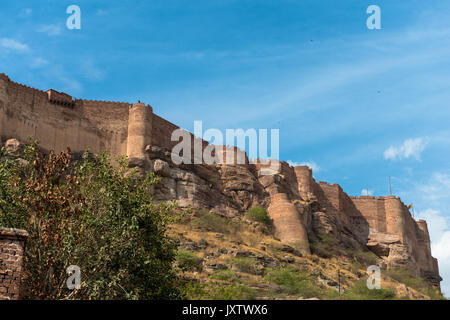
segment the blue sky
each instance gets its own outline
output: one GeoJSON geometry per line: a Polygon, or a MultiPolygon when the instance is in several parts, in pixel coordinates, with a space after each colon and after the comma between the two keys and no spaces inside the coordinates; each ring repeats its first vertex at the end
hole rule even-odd
{"type": "Polygon", "coordinates": [[[450,131],[448,124],[450,119],[450,1],[401,1],[261,0],[133,1],[54,1],[2,1],[0,8],[0,70],[16,81],[42,89],[55,88],[79,98],[133,102],[140,100],[152,105],[156,113],[191,131],[195,120],[202,120],[204,128],[280,128],[280,158],[295,163],[309,163],[315,170],[315,179],[338,183],[351,195],[360,195],[368,186],[369,194],[388,195],[388,177],[391,176],[393,193],[400,196],[406,203],[414,203],[416,217],[427,219],[431,232],[433,253],[439,260],[445,293],[450,296],[450,131]],[[68,30],[65,25],[67,17],[66,8],[73,3],[81,7],[82,30],[68,30]],[[366,8],[374,3],[381,8],[381,30],[368,30],[366,8]]]}

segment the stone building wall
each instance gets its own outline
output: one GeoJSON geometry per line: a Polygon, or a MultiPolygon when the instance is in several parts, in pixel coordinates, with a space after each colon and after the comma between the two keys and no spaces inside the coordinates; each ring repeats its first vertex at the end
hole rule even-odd
{"type": "Polygon", "coordinates": [[[0,300],[15,300],[19,298],[19,293],[22,269],[22,263],[26,242],[28,235],[27,231],[21,230],[4,228],[0,227],[0,300]]]}

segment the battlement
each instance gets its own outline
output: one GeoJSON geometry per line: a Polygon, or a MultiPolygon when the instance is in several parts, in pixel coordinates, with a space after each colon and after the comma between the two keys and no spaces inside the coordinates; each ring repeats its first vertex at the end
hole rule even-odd
{"type": "Polygon", "coordinates": [[[2,73],[1,75],[0,73],[0,78],[8,82],[10,86],[14,87],[14,86],[18,88],[19,89],[24,89],[36,92],[37,93],[43,94],[47,94],[47,92],[33,87],[16,82],[11,80],[6,74],[2,73]]]}
{"type": "Polygon", "coordinates": [[[327,186],[341,189],[340,185],[335,183],[329,183],[324,181],[320,181],[317,183],[321,186],[327,186]]]}

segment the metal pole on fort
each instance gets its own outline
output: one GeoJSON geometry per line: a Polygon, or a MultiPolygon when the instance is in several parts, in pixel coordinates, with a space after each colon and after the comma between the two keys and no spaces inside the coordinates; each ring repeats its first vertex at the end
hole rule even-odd
{"type": "Polygon", "coordinates": [[[389,190],[391,196],[392,194],[391,179],[391,178],[389,175],[389,190]]]}

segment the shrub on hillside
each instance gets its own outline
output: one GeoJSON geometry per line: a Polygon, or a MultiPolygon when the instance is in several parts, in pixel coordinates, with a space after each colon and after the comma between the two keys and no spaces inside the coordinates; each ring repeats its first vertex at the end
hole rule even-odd
{"type": "Polygon", "coordinates": [[[227,270],[219,270],[214,273],[211,277],[211,278],[219,280],[228,281],[233,280],[236,278],[236,274],[231,270],[227,270]]]}
{"type": "Polygon", "coordinates": [[[339,254],[340,254],[340,251],[338,245],[338,240],[330,236],[326,235],[318,235],[319,241],[316,240],[312,238],[309,238],[309,242],[311,251],[311,253],[315,254],[320,257],[325,258],[330,258],[339,254]]]}
{"type": "Polygon", "coordinates": [[[394,269],[390,269],[384,272],[386,275],[393,279],[397,280],[397,281],[406,285],[428,296],[433,299],[437,300],[446,298],[435,288],[428,282],[424,279],[420,277],[416,277],[412,275],[410,271],[400,268],[396,268],[394,269]]]}
{"type": "Polygon", "coordinates": [[[187,299],[194,300],[245,300],[254,299],[256,295],[256,291],[254,289],[242,284],[232,285],[228,285],[224,286],[224,284],[213,281],[206,283],[196,283],[190,282],[185,284],[183,292],[187,299]]]}
{"type": "Polygon", "coordinates": [[[260,206],[256,206],[249,209],[246,215],[248,219],[268,225],[270,224],[270,219],[266,210],[266,209],[260,206]]]}
{"type": "Polygon", "coordinates": [[[41,155],[35,143],[25,146],[23,158],[27,161],[18,161],[16,157],[2,149],[0,155],[0,226],[26,229],[29,234],[24,262],[21,292],[24,299],[168,299],[179,297],[177,278],[172,266],[175,258],[176,243],[166,236],[167,225],[172,221],[171,211],[175,205],[166,203],[155,203],[149,191],[158,180],[153,174],[143,178],[128,170],[126,158],[117,159],[115,165],[106,153],[96,156],[86,152],[79,161],[75,161],[70,153],[41,155]],[[66,270],[71,264],[81,268],[81,289],[70,291],[65,285],[67,278],[66,270]]]}
{"type": "Polygon", "coordinates": [[[225,234],[236,234],[241,228],[238,222],[234,221],[231,219],[224,217],[212,212],[204,211],[206,210],[202,210],[197,212],[195,216],[191,222],[191,225],[195,228],[200,229],[204,231],[208,231],[220,233],[225,234]]]}
{"type": "Polygon", "coordinates": [[[250,257],[233,257],[231,261],[234,268],[235,267],[238,271],[251,274],[256,274],[259,272],[256,268],[256,262],[254,258],[250,257]]]}
{"type": "Polygon", "coordinates": [[[202,260],[193,253],[189,251],[185,250],[179,250],[177,253],[176,257],[176,261],[179,268],[184,271],[190,271],[201,270],[202,268],[202,260]]]}
{"type": "Polygon", "coordinates": [[[391,300],[396,298],[396,293],[391,289],[369,289],[367,286],[366,281],[358,281],[354,286],[347,290],[344,294],[344,298],[352,300],[391,300]]]}
{"type": "Polygon", "coordinates": [[[303,272],[298,269],[294,267],[287,267],[285,268],[277,268],[272,270],[265,275],[265,279],[267,282],[282,286],[287,293],[290,294],[300,295],[307,298],[314,297],[318,297],[320,294],[320,289],[316,287],[311,278],[310,274],[303,272]]]}

